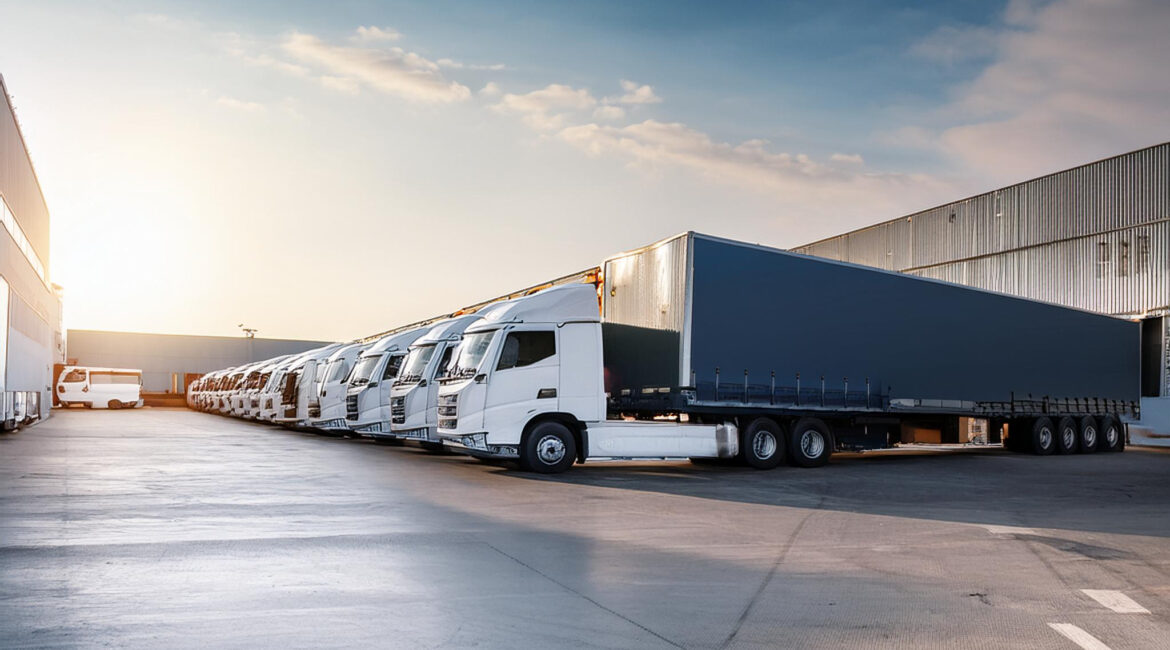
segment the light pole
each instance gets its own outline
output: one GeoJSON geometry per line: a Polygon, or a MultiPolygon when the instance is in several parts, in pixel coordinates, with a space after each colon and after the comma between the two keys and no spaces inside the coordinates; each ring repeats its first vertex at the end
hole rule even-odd
{"type": "Polygon", "coordinates": [[[254,341],[255,335],[258,329],[245,327],[243,323],[238,324],[238,326],[242,331],[245,337],[248,341],[248,358],[249,362],[255,361],[254,356],[254,341]]]}

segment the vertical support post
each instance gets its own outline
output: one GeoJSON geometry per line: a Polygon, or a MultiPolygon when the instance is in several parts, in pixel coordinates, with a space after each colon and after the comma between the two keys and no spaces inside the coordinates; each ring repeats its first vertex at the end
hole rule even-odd
{"type": "Polygon", "coordinates": [[[748,369],[745,368],[744,372],[743,391],[743,401],[745,404],[749,402],[748,393],[748,369]]]}
{"type": "Polygon", "coordinates": [[[822,375],[820,378],[821,388],[820,400],[820,404],[823,408],[825,405],[825,377],[822,375]]]}
{"type": "Polygon", "coordinates": [[[720,397],[719,393],[720,385],[720,368],[716,366],[715,371],[715,401],[719,401],[720,397]]]}
{"type": "Polygon", "coordinates": [[[770,404],[775,404],[775,370],[771,371],[770,384],[770,404]]]}
{"type": "Polygon", "coordinates": [[[800,378],[800,374],[798,371],[796,374],[796,390],[795,405],[799,406],[800,404],[801,385],[800,378]]]}
{"type": "Polygon", "coordinates": [[[848,406],[848,378],[844,376],[843,381],[844,387],[843,402],[843,406],[846,407],[848,406]]]}
{"type": "Polygon", "coordinates": [[[871,408],[871,389],[870,378],[866,376],[866,407],[867,409],[871,408]]]}

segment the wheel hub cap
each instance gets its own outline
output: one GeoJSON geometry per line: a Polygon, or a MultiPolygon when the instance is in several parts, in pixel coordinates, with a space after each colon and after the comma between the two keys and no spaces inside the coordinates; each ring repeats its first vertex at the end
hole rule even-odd
{"type": "Polygon", "coordinates": [[[1048,448],[1051,444],[1053,439],[1052,432],[1047,428],[1042,428],[1039,434],[1040,443],[1043,448],[1048,448]]]}
{"type": "Polygon", "coordinates": [[[549,465],[553,465],[561,461],[564,457],[566,452],[566,448],[562,440],[556,436],[548,435],[540,439],[537,444],[537,455],[541,461],[549,465]]]}
{"type": "Polygon", "coordinates": [[[819,457],[823,452],[825,444],[823,436],[818,431],[812,430],[804,432],[801,436],[801,449],[805,456],[811,458],[819,457]]]}
{"type": "Polygon", "coordinates": [[[1090,427],[1085,429],[1083,436],[1084,442],[1089,446],[1095,445],[1097,433],[1095,429],[1090,427]]]}
{"type": "Polygon", "coordinates": [[[764,431],[756,433],[753,439],[753,451],[757,458],[763,459],[767,459],[773,456],[777,448],[777,443],[775,438],[771,433],[764,431]]]}

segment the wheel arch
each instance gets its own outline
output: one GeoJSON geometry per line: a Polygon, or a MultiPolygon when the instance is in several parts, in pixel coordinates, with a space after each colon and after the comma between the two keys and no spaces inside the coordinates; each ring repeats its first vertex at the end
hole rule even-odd
{"type": "Polygon", "coordinates": [[[555,422],[565,425],[573,435],[577,450],[576,463],[583,463],[586,458],[588,435],[586,425],[572,414],[563,412],[545,412],[533,416],[524,426],[520,440],[521,449],[527,443],[527,439],[532,430],[538,425],[545,422],[555,422]]]}

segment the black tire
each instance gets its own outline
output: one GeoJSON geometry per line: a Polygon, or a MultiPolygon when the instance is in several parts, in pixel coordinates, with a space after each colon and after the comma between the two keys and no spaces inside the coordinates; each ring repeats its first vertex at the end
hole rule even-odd
{"type": "Polygon", "coordinates": [[[1118,419],[1113,416],[1106,415],[1101,418],[1099,424],[1099,441],[1098,450],[1106,452],[1117,452],[1124,450],[1124,430],[1122,425],[1118,419]]]}
{"type": "Polygon", "coordinates": [[[425,450],[431,453],[445,453],[448,449],[441,442],[421,441],[420,446],[425,450]]]}
{"type": "Polygon", "coordinates": [[[1059,419],[1056,425],[1055,433],[1056,439],[1055,453],[1063,455],[1077,453],[1079,430],[1076,420],[1068,416],[1064,416],[1059,419]]]}
{"type": "Polygon", "coordinates": [[[404,446],[404,440],[394,437],[376,436],[373,439],[375,444],[386,446],[404,446]]]}
{"type": "Polygon", "coordinates": [[[1043,416],[1033,420],[1030,432],[1030,445],[1032,453],[1039,455],[1050,455],[1055,451],[1056,445],[1056,428],[1051,419],[1043,416]]]}
{"type": "Polygon", "coordinates": [[[1096,418],[1090,415],[1086,415],[1081,418],[1079,424],[1078,448],[1080,453],[1095,453],[1098,449],[1100,438],[1099,433],[1100,429],[1096,418]]]}
{"type": "Polygon", "coordinates": [[[799,419],[793,427],[788,437],[789,462],[800,467],[817,467],[825,465],[832,453],[834,444],[832,434],[829,426],[818,418],[806,417],[799,419]]]}
{"type": "Polygon", "coordinates": [[[577,448],[574,437],[568,427],[559,422],[546,421],[536,424],[523,438],[520,451],[520,464],[523,469],[539,473],[560,473],[570,468],[576,460],[577,448]]]}
{"type": "Polygon", "coordinates": [[[107,408],[110,410],[117,410],[121,408],[121,402],[117,400],[110,400],[107,404],[107,408]]]}
{"type": "Polygon", "coordinates": [[[770,418],[762,417],[751,421],[740,433],[740,455],[748,466],[758,469],[772,469],[785,462],[785,455],[786,437],[781,426],[770,418]]]}

